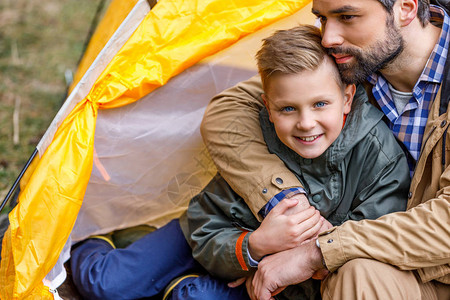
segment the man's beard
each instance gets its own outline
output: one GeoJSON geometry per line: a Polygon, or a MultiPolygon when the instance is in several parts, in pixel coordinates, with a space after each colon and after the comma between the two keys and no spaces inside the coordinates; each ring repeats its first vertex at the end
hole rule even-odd
{"type": "Polygon", "coordinates": [[[345,47],[337,47],[328,49],[329,54],[344,54],[354,56],[354,63],[349,63],[337,64],[338,69],[344,83],[349,84],[356,83],[360,83],[367,79],[367,77],[375,72],[388,66],[404,49],[404,41],[399,30],[395,27],[392,15],[387,17],[386,28],[385,39],[377,41],[374,45],[370,46],[368,50],[363,50],[355,48],[345,47]]]}

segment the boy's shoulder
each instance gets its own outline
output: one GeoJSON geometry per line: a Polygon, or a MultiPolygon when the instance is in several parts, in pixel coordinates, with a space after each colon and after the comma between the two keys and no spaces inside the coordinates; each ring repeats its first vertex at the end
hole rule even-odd
{"type": "Polygon", "coordinates": [[[351,117],[349,115],[349,128],[344,128],[344,134],[350,135],[345,139],[347,143],[353,141],[355,147],[360,144],[367,143],[374,149],[379,149],[387,155],[393,157],[403,152],[398,142],[392,132],[384,121],[384,114],[379,109],[375,107],[367,101],[359,104],[359,107],[352,111],[351,117]]]}

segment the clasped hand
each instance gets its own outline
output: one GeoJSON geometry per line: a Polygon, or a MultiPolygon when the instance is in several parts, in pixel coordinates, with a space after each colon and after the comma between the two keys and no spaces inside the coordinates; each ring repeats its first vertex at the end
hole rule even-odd
{"type": "Polygon", "coordinates": [[[313,277],[321,280],[327,273],[321,263],[322,257],[319,249],[312,242],[320,232],[329,229],[332,225],[320,215],[319,211],[310,205],[305,195],[299,194],[291,198],[285,199],[275,206],[262,222],[259,228],[250,235],[249,242],[249,252],[253,259],[258,260],[262,259],[254,276],[240,279],[230,284],[232,288],[246,282],[247,291],[251,299],[270,299],[289,285],[301,282],[313,277]]]}

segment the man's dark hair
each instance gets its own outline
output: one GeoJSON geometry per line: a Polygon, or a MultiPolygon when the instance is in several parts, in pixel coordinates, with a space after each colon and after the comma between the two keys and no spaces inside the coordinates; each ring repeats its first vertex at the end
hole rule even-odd
{"type": "MultiPolygon", "coordinates": [[[[417,16],[422,25],[423,26],[424,26],[429,22],[430,16],[430,10],[429,12],[430,4],[430,0],[418,0],[418,7],[417,16]]],[[[389,14],[392,14],[394,5],[397,0],[378,0],[383,6],[389,14]]]]}

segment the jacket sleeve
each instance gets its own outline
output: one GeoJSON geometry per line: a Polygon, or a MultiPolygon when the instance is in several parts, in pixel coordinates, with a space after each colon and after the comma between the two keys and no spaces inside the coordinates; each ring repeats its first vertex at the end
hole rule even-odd
{"type": "Polygon", "coordinates": [[[259,112],[263,106],[263,102],[261,98],[262,90],[259,76],[255,76],[249,80],[241,83],[236,86],[225,91],[213,98],[206,110],[201,127],[203,139],[210,154],[220,173],[235,191],[245,200],[255,216],[259,217],[258,212],[271,198],[283,190],[299,186],[299,182],[295,175],[290,172],[281,160],[275,155],[269,153],[261,132],[259,117],[259,112]]]}
{"type": "Polygon", "coordinates": [[[243,199],[233,192],[229,186],[221,176],[217,175],[202,192],[193,198],[190,203],[187,211],[180,219],[181,227],[186,238],[192,249],[194,258],[209,272],[213,275],[223,279],[232,280],[252,274],[257,269],[251,268],[247,252],[249,236],[254,229],[258,227],[259,223],[248,208],[243,199]]]}
{"type": "MultiPolygon", "coordinates": [[[[441,171],[441,157],[431,151],[421,163],[421,170],[427,173],[417,173],[417,167],[413,180],[414,187],[411,187],[408,197],[410,197],[409,209],[404,212],[395,212],[381,217],[375,220],[350,221],[321,234],[319,238],[322,253],[328,268],[333,271],[352,259],[359,258],[373,259],[396,266],[403,270],[416,270],[423,282],[435,279],[450,285],[450,165],[441,171]],[[435,178],[432,174],[437,172],[441,174],[435,178]],[[421,183],[418,189],[417,182],[421,183]]],[[[442,143],[436,146],[437,152],[442,148],[442,143]]],[[[435,132],[446,129],[438,128],[435,132]]]]}
{"type": "MultiPolygon", "coordinates": [[[[352,166],[354,170],[351,174],[358,174],[359,186],[357,192],[352,201],[352,207],[347,211],[347,215],[344,221],[349,220],[375,219],[383,215],[397,211],[405,211],[407,206],[407,198],[410,182],[409,168],[407,162],[405,154],[388,128],[381,120],[369,133],[366,137],[367,142],[361,143],[354,150],[352,155],[360,158],[353,161],[362,162],[357,166],[352,166]]],[[[351,185],[355,178],[347,178],[347,185],[351,185]]]]}
{"type": "Polygon", "coordinates": [[[345,263],[356,258],[366,258],[373,259],[396,266],[403,270],[419,269],[419,274],[424,282],[433,279],[441,279],[440,281],[450,284],[449,275],[445,276],[448,272],[450,260],[449,244],[450,238],[449,224],[450,216],[450,195],[446,194],[430,200],[405,212],[397,212],[383,216],[376,220],[349,221],[322,234],[319,238],[320,246],[326,264],[330,271],[334,271],[345,263]],[[426,268],[435,268],[434,277],[430,278],[423,276],[426,268]]]}

